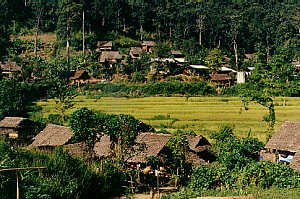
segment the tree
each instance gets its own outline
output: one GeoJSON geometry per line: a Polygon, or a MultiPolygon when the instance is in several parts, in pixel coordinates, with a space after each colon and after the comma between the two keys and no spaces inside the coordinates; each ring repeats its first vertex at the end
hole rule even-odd
{"type": "Polygon", "coordinates": [[[56,108],[60,115],[61,115],[62,121],[64,124],[66,121],[66,111],[73,107],[74,105],[74,101],[73,101],[76,95],[73,89],[69,84],[69,83],[70,82],[65,79],[57,79],[54,84],[55,84],[51,91],[53,92],[51,93],[55,98],[56,108]]]}
{"type": "Polygon", "coordinates": [[[95,143],[97,140],[97,135],[100,135],[100,127],[98,126],[102,125],[98,123],[96,115],[93,111],[88,109],[89,108],[80,108],[71,114],[69,122],[70,124],[71,129],[73,133],[73,137],[74,141],[79,142],[84,142],[87,144],[89,152],[91,159],[93,156],[93,150],[95,143]]]}
{"type": "Polygon", "coordinates": [[[76,30],[80,29],[81,25],[80,26],[82,8],[82,4],[83,3],[78,0],[59,0],[58,5],[58,14],[57,33],[58,39],[62,40],[66,40],[66,47],[67,63],[69,66],[70,62],[70,41],[71,33],[75,31],[76,30]]]}
{"type": "Polygon", "coordinates": [[[291,60],[291,56],[288,49],[279,48],[277,55],[272,56],[272,61],[267,63],[259,63],[255,65],[255,69],[250,77],[248,82],[241,91],[241,95],[242,99],[246,102],[253,101],[259,104],[268,109],[268,114],[264,117],[264,121],[267,122],[268,127],[267,132],[267,139],[269,139],[274,129],[275,122],[276,120],[275,115],[275,111],[274,98],[277,96],[286,96],[299,95],[299,86],[297,82],[297,76],[300,76],[294,74],[294,67],[290,64],[291,60]]]}
{"type": "MultiPolygon", "coordinates": [[[[171,152],[170,157],[172,157],[172,158],[168,160],[171,164],[171,165],[176,172],[177,177],[180,180],[184,179],[185,176],[186,178],[186,159],[189,147],[189,145],[184,132],[183,132],[179,130],[174,133],[173,133],[166,146],[171,152]]],[[[176,183],[177,185],[177,181],[176,179],[176,183]]]]}
{"type": "Polygon", "coordinates": [[[221,66],[226,63],[225,61],[225,57],[222,52],[219,48],[214,48],[216,49],[211,50],[205,59],[205,61],[210,70],[215,72],[220,70],[221,66]]]}
{"type": "Polygon", "coordinates": [[[24,113],[25,109],[25,105],[24,96],[23,90],[20,83],[19,84],[16,80],[10,79],[0,80],[0,114],[2,117],[7,116],[19,116],[24,113]]]}

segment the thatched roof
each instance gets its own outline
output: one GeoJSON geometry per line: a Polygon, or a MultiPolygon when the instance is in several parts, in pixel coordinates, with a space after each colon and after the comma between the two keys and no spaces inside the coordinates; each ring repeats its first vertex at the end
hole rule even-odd
{"type": "Polygon", "coordinates": [[[155,46],[155,42],[153,41],[143,41],[142,44],[142,46],[146,46],[151,47],[155,46]]]}
{"type": "Polygon", "coordinates": [[[120,51],[103,51],[101,54],[100,58],[100,62],[103,63],[104,63],[105,61],[112,62],[116,63],[118,59],[119,60],[122,59],[122,55],[118,52],[120,51]]]}
{"type": "Polygon", "coordinates": [[[179,56],[180,55],[181,56],[182,55],[181,51],[177,50],[173,50],[172,49],[171,54],[175,56],[179,56]]]}
{"type": "Polygon", "coordinates": [[[200,152],[211,149],[211,145],[206,138],[200,135],[186,135],[187,141],[188,141],[190,150],[191,150],[195,152],[200,152]]]}
{"type": "Polygon", "coordinates": [[[81,142],[73,144],[68,144],[64,146],[65,149],[69,151],[70,154],[75,156],[78,157],[84,157],[88,156],[87,147],[87,146],[84,142],[81,142]]]}
{"type": "Polygon", "coordinates": [[[44,130],[40,132],[37,136],[33,138],[33,143],[29,146],[36,147],[55,146],[59,146],[64,145],[71,139],[72,135],[72,133],[70,127],[68,127],[52,124],[48,124],[44,130]]]}
{"type": "Polygon", "coordinates": [[[103,135],[100,140],[100,141],[95,143],[94,150],[95,154],[100,157],[104,157],[108,156],[111,152],[111,147],[110,149],[111,144],[110,137],[107,135],[103,135]]]}
{"type": "Polygon", "coordinates": [[[203,159],[198,156],[195,152],[190,151],[186,157],[186,161],[191,164],[192,164],[192,166],[206,165],[209,163],[207,162],[203,159]]]}
{"type": "Polygon", "coordinates": [[[295,122],[287,121],[282,124],[280,128],[272,137],[268,142],[265,147],[265,148],[270,149],[274,149],[283,151],[296,152],[300,150],[300,122],[295,122]]]}
{"type": "Polygon", "coordinates": [[[112,46],[112,41],[98,41],[97,43],[97,47],[100,48],[112,48],[113,44],[112,46]]]}
{"type": "Polygon", "coordinates": [[[133,56],[138,56],[143,52],[141,47],[131,47],[130,50],[130,55],[133,56]]]}
{"type": "Polygon", "coordinates": [[[0,121],[0,128],[16,128],[20,127],[20,125],[23,121],[28,120],[27,118],[17,117],[5,117],[4,119],[0,121]]]}
{"type": "Polygon", "coordinates": [[[1,62],[0,65],[3,72],[19,72],[21,71],[21,67],[16,64],[18,63],[14,62],[8,61],[7,62],[2,64],[1,62]]]}
{"type": "Polygon", "coordinates": [[[210,74],[211,80],[214,81],[220,81],[231,80],[231,77],[227,74],[210,74]]]}
{"type": "Polygon", "coordinates": [[[143,163],[147,162],[146,158],[148,157],[155,156],[156,158],[161,151],[167,143],[169,140],[171,136],[170,134],[166,134],[146,133],[142,133],[137,136],[136,140],[137,146],[135,147],[135,151],[132,155],[128,160],[128,162],[143,163]]]}
{"type": "Polygon", "coordinates": [[[80,71],[76,71],[72,77],[69,79],[72,80],[83,79],[87,77],[88,77],[88,73],[87,72],[83,70],[78,70],[80,71]]]}
{"type": "MultiPolygon", "coordinates": [[[[133,148],[134,150],[128,154],[127,159],[128,162],[141,163],[145,163],[147,157],[155,156],[159,156],[159,154],[163,149],[168,142],[172,134],[143,133],[140,133],[135,140],[136,144],[133,148]]],[[[203,136],[199,136],[187,135],[186,137],[189,144],[190,151],[189,152],[188,162],[192,163],[192,165],[197,165],[204,164],[205,160],[201,159],[197,154],[198,153],[211,148],[211,146],[207,140],[203,136]]],[[[110,149],[111,144],[109,136],[105,135],[102,136],[100,141],[95,144],[94,150],[97,156],[101,157],[105,157],[109,156],[111,152],[111,147],[110,149]]]]}
{"type": "Polygon", "coordinates": [[[298,153],[297,151],[291,162],[290,167],[294,168],[299,171],[300,171],[300,145],[299,148],[298,153]]]}

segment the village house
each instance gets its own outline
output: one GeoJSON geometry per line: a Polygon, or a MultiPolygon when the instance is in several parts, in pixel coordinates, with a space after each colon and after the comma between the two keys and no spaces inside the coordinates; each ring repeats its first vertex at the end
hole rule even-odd
{"type": "Polygon", "coordinates": [[[136,59],[140,58],[140,56],[143,51],[141,47],[131,47],[130,49],[130,53],[129,54],[132,59],[136,59]]]}
{"type": "Polygon", "coordinates": [[[155,44],[155,42],[151,41],[143,41],[142,44],[142,50],[146,52],[151,52],[149,53],[153,52],[155,44]]]}
{"type": "Polygon", "coordinates": [[[289,165],[293,168],[300,170],[300,122],[295,122],[287,121],[282,124],[280,128],[272,137],[267,143],[264,149],[260,153],[261,159],[276,162],[280,162],[284,164],[289,165]]]}
{"type": "Polygon", "coordinates": [[[80,83],[85,83],[89,78],[90,80],[90,77],[87,71],[81,70],[74,72],[73,76],[70,77],[70,81],[71,80],[73,84],[77,84],[79,87],[80,83]]]}
{"type": "Polygon", "coordinates": [[[28,128],[27,128],[30,122],[31,121],[27,118],[19,117],[5,117],[4,119],[0,121],[0,135],[2,135],[6,136],[10,138],[20,138],[25,137],[29,134],[31,133],[27,132],[28,128]]]}
{"type": "Polygon", "coordinates": [[[97,49],[95,50],[100,51],[111,51],[113,46],[112,41],[98,41],[97,44],[97,49]]]}
{"type": "Polygon", "coordinates": [[[122,56],[119,51],[103,51],[101,54],[100,59],[100,63],[105,64],[107,63],[111,68],[113,65],[114,64],[121,63],[122,57],[122,56]]]}
{"type": "MultiPolygon", "coordinates": [[[[127,155],[127,162],[137,164],[145,164],[147,161],[147,157],[153,157],[151,156],[158,157],[163,163],[168,159],[166,151],[166,145],[171,137],[171,134],[144,133],[140,133],[136,138],[136,145],[134,146],[134,150],[127,155]]],[[[199,136],[187,135],[186,137],[189,144],[189,151],[187,157],[187,162],[195,166],[204,165],[210,163],[210,157],[206,157],[202,154],[211,149],[211,146],[207,140],[203,136],[199,136]]],[[[100,158],[109,156],[111,152],[111,142],[109,136],[106,135],[102,136],[100,141],[96,143],[94,149],[96,156],[100,158]]]]}
{"type": "Polygon", "coordinates": [[[73,134],[72,133],[70,127],[63,126],[52,124],[48,124],[38,135],[33,138],[33,142],[28,146],[31,147],[42,149],[52,149],[56,147],[57,146],[62,146],[68,144],[68,143],[71,139],[73,134]]]}
{"type": "Polygon", "coordinates": [[[219,86],[230,86],[232,78],[231,78],[229,74],[225,74],[211,73],[213,74],[209,74],[211,82],[214,84],[218,85],[219,86]]]}
{"type": "Polygon", "coordinates": [[[15,62],[8,61],[4,63],[1,63],[0,61],[0,64],[3,76],[5,77],[9,77],[10,78],[14,76],[14,74],[18,74],[21,73],[21,67],[15,62]]]}

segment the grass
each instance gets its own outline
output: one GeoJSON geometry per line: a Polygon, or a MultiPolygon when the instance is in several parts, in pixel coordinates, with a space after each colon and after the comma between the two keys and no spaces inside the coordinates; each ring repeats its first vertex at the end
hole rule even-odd
{"type": "Polygon", "coordinates": [[[248,196],[252,195],[254,199],[299,199],[300,197],[300,189],[279,189],[275,187],[271,187],[270,189],[264,189],[257,187],[247,187],[243,189],[234,190],[236,189],[229,190],[223,189],[225,190],[211,190],[193,191],[189,190],[189,189],[172,194],[166,197],[163,198],[166,199],[179,199],[192,198],[196,198],[200,196],[204,197],[209,196],[223,197],[238,196],[248,196]]]}
{"type": "MultiPolygon", "coordinates": [[[[250,103],[247,111],[243,110],[241,102],[238,97],[227,97],[225,100],[221,97],[190,97],[187,101],[185,97],[156,97],[134,98],[122,98],[104,97],[100,99],[89,99],[84,96],[78,96],[75,100],[75,107],[66,114],[70,114],[76,109],[82,107],[87,107],[94,110],[117,114],[130,114],[146,123],[151,125],[158,129],[164,129],[170,131],[174,131],[178,129],[185,131],[193,131],[208,137],[212,131],[216,131],[220,125],[225,124],[235,125],[235,134],[241,137],[245,137],[250,133],[251,136],[259,139],[264,142],[266,141],[266,125],[262,120],[264,115],[267,114],[267,110],[258,104],[250,103]]],[[[283,99],[279,98],[275,101],[279,105],[275,107],[276,115],[276,121],[275,130],[277,130],[284,120],[300,122],[300,98],[286,98],[287,102],[287,106],[281,106],[283,99]]],[[[56,114],[54,99],[46,101],[40,101],[35,104],[41,107],[40,113],[34,113],[46,118],[51,114],[56,114]]]]}

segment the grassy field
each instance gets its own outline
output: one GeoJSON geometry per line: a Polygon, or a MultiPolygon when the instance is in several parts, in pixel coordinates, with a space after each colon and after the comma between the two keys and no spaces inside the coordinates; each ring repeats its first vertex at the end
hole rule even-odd
{"type": "MultiPolygon", "coordinates": [[[[266,137],[266,125],[263,121],[263,116],[267,113],[266,109],[259,105],[252,103],[249,104],[249,110],[244,111],[239,97],[191,97],[187,99],[186,97],[156,97],[134,98],[120,98],[104,97],[100,99],[93,99],[83,96],[78,96],[75,100],[75,107],[67,113],[69,114],[79,107],[87,107],[94,110],[117,114],[130,114],[146,123],[151,125],[158,129],[164,129],[171,131],[178,129],[185,131],[192,131],[205,136],[210,136],[211,132],[217,130],[220,125],[225,124],[230,124],[235,126],[235,134],[239,136],[244,137],[250,133],[251,136],[256,137],[265,143],[266,137]]],[[[287,106],[282,106],[282,98],[276,99],[276,126],[275,130],[277,130],[284,120],[300,122],[300,98],[286,98],[287,102],[287,106]]],[[[47,118],[49,114],[55,114],[56,112],[54,100],[36,102],[36,104],[42,108],[38,115],[47,118]]]]}

